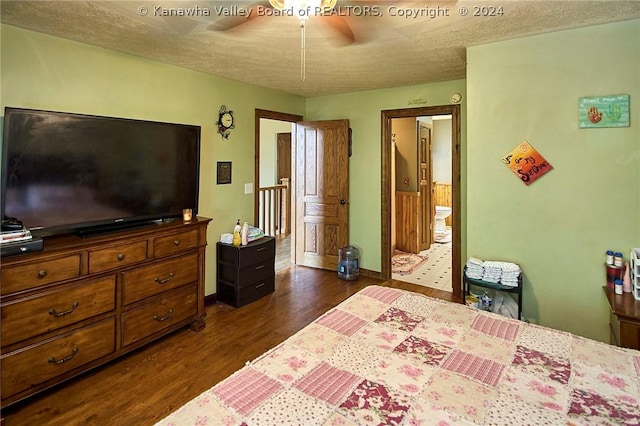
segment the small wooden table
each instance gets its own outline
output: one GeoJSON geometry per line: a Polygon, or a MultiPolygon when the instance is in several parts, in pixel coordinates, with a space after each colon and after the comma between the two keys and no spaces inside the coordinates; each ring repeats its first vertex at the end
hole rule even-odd
{"type": "Polygon", "coordinates": [[[613,290],[605,286],[603,290],[608,300],[610,307],[610,316],[611,344],[624,347],[640,350],[640,300],[636,300],[631,293],[624,293],[621,295],[616,294],[613,290]]]}

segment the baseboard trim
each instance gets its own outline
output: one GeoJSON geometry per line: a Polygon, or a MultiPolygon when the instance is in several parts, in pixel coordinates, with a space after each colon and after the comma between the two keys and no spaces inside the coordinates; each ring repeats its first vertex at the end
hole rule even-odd
{"type": "Polygon", "coordinates": [[[217,295],[215,292],[214,294],[208,295],[204,297],[204,302],[205,306],[208,306],[216,304],[217,299],[217,295]]]}
{"type": "Polygon", "coordinates": [[[381,272],[374,271],[362,268],[359,269],[361,275],[365,276],[369,278],[374,278],[382,280],[382,276],[381,272]]]}

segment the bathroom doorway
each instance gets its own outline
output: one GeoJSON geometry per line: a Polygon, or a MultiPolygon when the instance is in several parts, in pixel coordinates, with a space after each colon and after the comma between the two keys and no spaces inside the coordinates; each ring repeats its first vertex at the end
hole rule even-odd
{"type": "Polygon", "coordinates": [[[395,152],[392,158],[396,186],[395,197],[396,206],[391,207],[396,212],[391,219],[396,221],[396,226],[392,226],[392,245],[395,240],[392,262],[392,279],[452,292],[452,270],[451,175],[451,115],[435,115],[392,119],[392,148],[395,152]],[[415,197],[415,212],[417,217],[413,218],[405,210],[405,206],[415,197]],[[403,241],[416,239],[416,246],[407,248],[403,241]],[[416,173],[407,173],[407,167],[416,173]],[[410,175],[416,176],[413,183],[410,175]]]}
{"type": "MultiPolygon", "coordinates": [[[[460,105],[447,105],[443,106],[382,111],[382,225],[382,279],[392,278],[392,261],[396,240],[395,229],[397,184],[404,185],[406,176],[402,175],[398,180],[395,169],[396,161],[393,127],[393,120],[411,118],[416,122],[427,122],[421,126],[431,129],[431,164],[424,167],[420,164],[417,156],[413,164],[408,165],[409,170],[415,167],[416,174],[408,180],[414,179],[416,183],[415,189],[416,197],[420,200],[419,182],[425,180],[430,192],[429,201],[422,199],[422,210],[430,210],[429,217],[431,221],[431,242],[428,256],[432,263],[431,275],[440,277],[444,267],[448,272],[446,291],[451,291],[456,299],[462,297],[461,273],[460,190],[460,105]],[[442,145],[443,134],[448,138],[446,145],[442,145]],[[429,177],[429,166],[433,166],[431,170],[432,175],[429,177]],[[436,133],[440,129],[440,136],[436,133]]],[[[416,137],[415,153],[418,153],[420,136],[416,137]]],[[[421,259],[401,259],[401,263],[406,261],[410,264],[421,259]]],[[[421,124],[416,127],[419,135],[421,124]]],[[[425,226],[418,226],[417,232],[425,226]]],[[[443,282],[438,282],[440,290],[443,282]]]]}

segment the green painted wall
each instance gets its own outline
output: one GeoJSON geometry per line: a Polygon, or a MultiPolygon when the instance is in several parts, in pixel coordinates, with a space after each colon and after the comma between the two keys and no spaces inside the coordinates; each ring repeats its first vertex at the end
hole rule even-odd
{"type": "Polygon", "coordinates": [[[274,186],[280,184],[277,180],[277,149],[278,151],[277,136],[278,133],[292,133],[292,123],[268,119],[261,119],[260,126],[260,187],[274,186]]]}
{"type": "MultiPolygon", "coordinates": [[[[525,316],[540,324],[607,341],[607,305],[600,288],[604,284],[603,255],[608,247],[625,251],[640,246],[640,133],[640,109],[633,107],[640,94],[640,21],[632,21],[533,37],[469,48],[467,79],[306,99],[4,25],[0,27],[1,56],[0,106],[19,106],[202,125],[201,186],[200,214],[214,219],[209,231],[209,243],[217,241],[221,233],[230,231],[235,217],[252,218],[253,196],[244,194],[244,183],[253,181],[254,108],[304,115],[309,120],[348,118],[353,132],[353,156],[350,160],[350,241],[361,248],[362,268],[380,271],[381,141],[381,110],[448,104],[452,91],[466,94],[462,107],[462,255],[517,261],[525,271],[525,316]],[[579,130],[577,126],[577,97],[619,93],[631,94],[631,128],[579,130]],[[521,141],[526,139],[549,160],[555,169],[528,188],[514,177],[499,159],[521,141]],[[229,140],[221,140],[214,127],[220,105],[225,104],[235,112],[237,125],[229,140]],[[233,184],[215,185],[216,161],[233,161],[233,184]]],[[[215,293],[215,250],[208,250],[206,294],[215,293]]]]}
{"type": "Polygon", "coordinates": [[[468,115],[467,162],[467,253],[484,259],[500,259],[518,262],[525,272],[524,315],[534,322],[608,342],[608,306],[601,289],[605,283],[604,254],[607,249],[621,250],[627,258],[631,247],[640,247],[640,54],[640,21],[636,20],[520,39],[468,48],[467,107],[468,115]],[[578,129],[578,97],[629,93],[631,100],[631,127],[610,129],[578,129]],[[550,162],[554,169],[527,188],[501,161],[501,157],[525,139],[550,162]]]}
{"type": "MultiPolygon", "coordinates": [[[[449,104],[450,95],[454,92],[466,93],[465,79],[451,81],[379,90],[356,92],[347,94],[317,97],[307,99],[306,108],[306,119],[311,120],[348,119],[353,132],[353,154],[350,159],[349,172],[350,209],[349,213],[350,243],[360,248],[362,268],[381,272],[381,166],[382,146],[381,111],[385,110],[445,105],[449,104]],[[413,104],[417,98],[422,101],[419,105],[413,104]]],[[[464,230],[466,217],[465,212],[465,158],[461,159],[462,177],[461,218],[464,230]]],[[[466,134],[466,106],[464,102],[461,106],[461,152],[465,152],[466,134]]],[[[463,231],[462,256],[465,257],[465,239],[463,231]]]]}
{"type": "Polygon", "coordinates": [[[206,294],[215,293],[215,243],[223,232],[231,232],[237,218],[251,221],[253,217],[253,194],[244,195],[244,183],[254,182],[254,117],[256,108],[304,115],[304,98],[225,79],[128,55],[9,26],[1,25],[1,54],[0,107],[11,106],[201,125],[202,129],[201,164],[200,215],[213,218],[208,231],[209,248],[207,255],[206,294]],[[221,103],[234,111],[236,126],[228,140],[222,140],[215,127],[221,103]],[[232,161],[232,185],[216,185],[216,161],[232,161]]]}

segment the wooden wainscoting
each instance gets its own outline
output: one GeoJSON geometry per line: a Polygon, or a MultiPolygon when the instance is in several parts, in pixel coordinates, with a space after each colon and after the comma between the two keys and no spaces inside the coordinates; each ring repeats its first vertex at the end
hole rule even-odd
{"type": "Polygon", "coordinates": [[[396,191],[395,207],[396,209],[396,248],[404,252],[416,254],[420,252],[420,214],[421,210],[420,203],[420,192],[412,192],[396,191]]]}
{"type": "MultiPolygon", "coordinates": [[[[438,182],[434,182],[434,189],[435,187],[434,195],[434,199],[435,205],[440,206],[452,207],[452,185],[447,183],[438,182]]],[[[452,225],[452,217],[451,215],[445,219],[447,227],[452,225]]]]}

